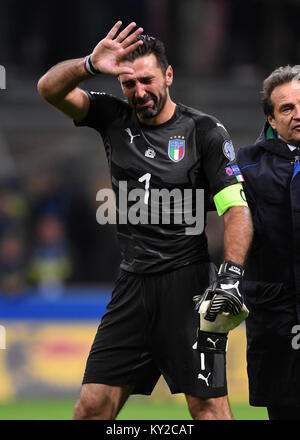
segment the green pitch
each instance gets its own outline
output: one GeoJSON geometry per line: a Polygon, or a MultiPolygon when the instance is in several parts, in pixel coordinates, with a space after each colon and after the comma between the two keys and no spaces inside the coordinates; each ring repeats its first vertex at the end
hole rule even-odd
{"type": "MultiPolygon", "coordinates": [[[[71,420],[72,416],[74,404],[74,400],[20,400],[7,403],[0,403],[0,420],[71,420]]],[[[185,405],[178,403],[158,403],[149,402],[135,398],[128,401],[126,405],[120,413],[118,417],[119,420],[192,420],[185,405]]],[[[250,407],[248,404],[231,405],[232,411],[236,420],[267,420],[267,413],[265,408],[250,407]]]]}

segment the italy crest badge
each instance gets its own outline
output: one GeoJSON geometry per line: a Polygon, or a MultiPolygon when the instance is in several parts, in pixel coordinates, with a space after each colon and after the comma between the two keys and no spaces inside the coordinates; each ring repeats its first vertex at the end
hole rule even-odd
{"type": "Polygon", "coordinates": [[[178,162],[183,159],[185,152],[185,141],[183,136],[181,137],[182,136],[178,137],[171,137],[169,141],[168,150],[168,154],[170,159],[175,162],[178,162]]]}

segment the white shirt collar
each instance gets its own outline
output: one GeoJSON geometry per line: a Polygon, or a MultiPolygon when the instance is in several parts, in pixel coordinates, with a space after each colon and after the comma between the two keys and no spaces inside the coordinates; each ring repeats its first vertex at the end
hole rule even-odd
{"type": "MultiPolygon", "coordinates": [[[[289,144],[286,145],[289,147],[290,151],[294,151],[297,147],[293,146],[289,144]]],[[[281,139],[279,134],[277,134],[279,139],[281,139]]]]}

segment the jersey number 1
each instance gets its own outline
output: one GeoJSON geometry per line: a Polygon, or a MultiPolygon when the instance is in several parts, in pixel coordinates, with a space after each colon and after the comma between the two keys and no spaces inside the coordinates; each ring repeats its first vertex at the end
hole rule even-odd
{"type": "Polygon", "coordinates": [[[137,180],[142,183],[143,182],[145,181],[145,189],[144,202],[147,206],[148,205],[149,195],[149,190],[151,175],[150,173],[146,173],[137,180]]]}

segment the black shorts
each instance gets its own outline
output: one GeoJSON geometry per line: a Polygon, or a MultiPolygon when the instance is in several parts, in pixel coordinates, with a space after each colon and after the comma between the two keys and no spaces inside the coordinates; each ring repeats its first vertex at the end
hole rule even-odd
{"type": "Polygon", "coordinates": [[[122,272],[112,293],[112,297],[102,318],[88,358],[83,383],[102,383],[110,385],[128,385],[133,387],[132,394],[150,394],[162,373],[172,393],[183,393],[202,398],[223,396],[227,394],[225,364],[216,366],[220,371],[216,372],[217,381],[203,380],[200,376],[200,355],[195,347],[199,324],[199,314],[194,310],[193,296],[204,291],[208,285],[209,263],[197,263],[169,272],[144,276],[122,272]]]}

